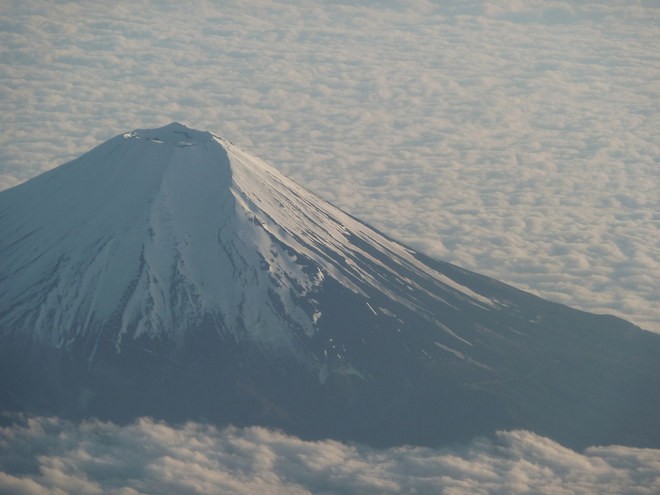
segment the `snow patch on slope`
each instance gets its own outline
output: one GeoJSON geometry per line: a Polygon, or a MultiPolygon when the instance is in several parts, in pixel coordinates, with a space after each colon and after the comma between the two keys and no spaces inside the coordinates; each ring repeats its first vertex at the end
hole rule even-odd
{"type": "Polygon", "coordinates": [[[228,141],[216,136],[216,140],[226,149],[232,166],[233,193],[239,203],[259,224],[279,241],[316,262],[327,273],[351,290],[364,295],[362,288],[366,285],[374,287],[392,299],[401,299],[383,280],[396,280],[398,285],[408,284],[445,304],[434,292],[426,290],[410,280],[402,280],[396,267],[402,267],[435,280],[441,288],[450,289],[472,304],[489,308],[499,307],[495,302],[454,281],[445,275],[429,268],[416,258],[413,251],[387,238],[328,203],[281,174],[267,163],[250,155],[228,141]],[[358,245],[353,237],[385,254],[394,264],[386,263],[358,245]],[[365,271],[365,259],[369,266],[376,266],[381,274],[365,271]]]}

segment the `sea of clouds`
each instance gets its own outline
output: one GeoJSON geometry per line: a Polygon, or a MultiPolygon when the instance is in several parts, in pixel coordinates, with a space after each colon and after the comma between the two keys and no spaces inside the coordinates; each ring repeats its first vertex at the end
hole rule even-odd
{"type": "Polygon", "coordinates": [[[175,493],[180,495],[209,494],[354,494],[358,495],[413,494],[462,495],[496,494],[509,495],[534,493],[583,495],[660,494],[660,451],[617,446],[589,448],[582,452],[575,452],[548,439],[526,431],[499,432],[491,438],[479,438],[466,445],[435,449],[407,446],[379,450],[332,441],[306,441],[261,427],[220,429],[191,422],[177,427],[144,418],[124,427],[94,420],[76,424],[53,418],[35,417],[19,419],[0,429],[0,495],[90,495],[94,494],[127,495],[175,493]]]}
{"type": "MultiPolygon", "coordinates": [[[[570,1],[552,0],[270,1],[137,0],[110,2],[2,0],[0,6],[0,191],[74,158],[112,136],[136,128],[159,127],[173,121],[220,134],[270,162],[297,181],[396,238],[430,254],[575,307],[622,316],[650,330],[660,331],[660,3],[653,0],[570,1]]],[[[9,421],[0,431],[0,494],[280,493],[605,494],[660,493],[660,451],[622,447],[593,447],[578,453],[527,431],[514,431],[443,449],[406,447],[378,450],[330,441],[308,442],[263,428],[219,429],[196,423],[174,426],[143,419],[126,427],[94,421],[75,424],[51,417],[9,421]]]]}
{"type": "Polygon", "coordinates": [[[0,189],[10,187],[75,157],[114,135],[136,128],[161,126],[175,120],[196,128],[214,131],[270,162],[299,182],[394,237],[439,258],[497,278],[550,299],[595,312],[615,313],[651,330],[660,331],[660,3],[656,1],[436,0],[354,2],[297,0],[207,1],[131,0],[114,2],[7,1],[0,8],[0,189]]]}

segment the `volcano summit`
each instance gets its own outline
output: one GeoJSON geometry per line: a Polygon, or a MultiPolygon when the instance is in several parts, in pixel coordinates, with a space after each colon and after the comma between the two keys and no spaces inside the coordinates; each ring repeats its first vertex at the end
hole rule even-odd
{"type": "Polygon", "coordinates": [[[506,428],[526,428],[571,446],[611,443],[660,447],[660,337],[611,316],[592,315],[538,298],[496,281],[427,257],[398,243],[333,206],[224,139],[174,123],[159,129],[138,130],[117,136],[75,160],[0,194],[0,409],[128,421],[145,414],[172,421],[195,419],[224,424],[275,426],[305,438],[334,438],[378,445],[413,444],[439,445],[506,428]]]}

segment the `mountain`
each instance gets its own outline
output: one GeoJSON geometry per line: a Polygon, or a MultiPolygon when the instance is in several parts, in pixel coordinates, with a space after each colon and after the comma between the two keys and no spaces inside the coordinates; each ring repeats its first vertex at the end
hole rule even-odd
{"type": "Polygon", "coordinates": [[[614,317],[594,315],[549,302],[486,277],[429,258],[393,240],[328,203],[224,139],[174,123],[159,129],[138,130],[112,138],[79,158],[0,194],[0,408],[81,418],[91,416],[123,422],[146,414],[174,422],[193,419],[216,423],[278,427],[305,438],[333,438],[382,445],[404,444],[440,445],[507,428],[526,428],[571,446],[617,443],[660,448],[660,337],[614,317]]]}

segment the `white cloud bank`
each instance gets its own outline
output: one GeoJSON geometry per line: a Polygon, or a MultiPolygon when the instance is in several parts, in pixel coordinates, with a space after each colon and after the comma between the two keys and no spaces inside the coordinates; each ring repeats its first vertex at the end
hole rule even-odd
{"type": "Polygon", "coordinates": [[[161,126],[175,120],[221,134],[270,162],[306,186],[399,239],[440,258],[495,277],[555,300],[595,312],[614,313],[660,332],[660,140],[660,9],[655,1],[437,1],[335,2],[258,0],[215,2],[199,0],[180,2],[139,0],[108,2],[5,1],[0,16],[0,188],[6,188],[72,158],[113,135],[135,128],[161,126]]]}
{"type": "Polygon", "coordinates": [[[329,441],[310,442],[260,427],[219,429],[195,423],[174,427],[147,419],[125,426],[93,421],[76,424],[53,418],[38,417],[0,429],[0,494],[104,494],[127,495],[173,493],[181,494],[399,494],[585,494],[660,494],[660,451],[616,446],[590,448],[581,453],[570,450],[546,438],[524,431],[499,432],[493,439],[477,439],[465,446],[436,449],[416,447],[399,447],[381,450],[329,441]]]}

